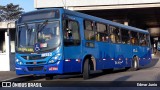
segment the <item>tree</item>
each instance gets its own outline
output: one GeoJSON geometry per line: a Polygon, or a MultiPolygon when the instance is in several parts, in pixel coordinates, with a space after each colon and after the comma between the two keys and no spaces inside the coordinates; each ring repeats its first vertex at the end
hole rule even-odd
{"type": "Polygon", "coordinates": [[[23,11],[23,8],[20,8],[19,5],[13,5],[13,3],[9,3],[11,4],[7,4],[6,6],[0,6],[1,13],[0,16],[0,20],[3,21],[16,21],[14,20],[18,19],[18,17],[23,13],[22,9],[23,11]]]}
{"type": "Polygon", "coordinates": [[[0,5],[0,21],[2,21],[2,17],[1,16],[3,12],[2,9],[3,6],[0,5]]]}

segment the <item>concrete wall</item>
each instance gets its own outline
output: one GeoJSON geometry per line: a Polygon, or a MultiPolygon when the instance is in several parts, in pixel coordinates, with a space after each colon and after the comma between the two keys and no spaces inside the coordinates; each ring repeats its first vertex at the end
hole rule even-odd
{"type": "MultiPolygon", "coordinates": [[[[136,6],[133,5],[138,5],[139,8],[140,7],[158,7],[160,6],[159,3],[160,5],[160,0],[44,0],[46,1],[42,0],[34,0],[34,7],[37,8],[55,7],[61,7],[68,6],[69,9],[78,10],[79,7],[80,10],[83,6],[87,6],[88,8],[90,5],[93,9],[93,6],[96,6],[98,8],[97,6],[101,6],[106,6],[111,8],[116,8],[115,6],[121,6],[117,8],[132,8],[138,7],[136,6]],[[125,5],[132,5],[127,7],[125,5]],[[113,6],[115,7],[110,7],[113,6]],[[126,7],[121,7],[124,6],[126,7]],[[78,8],[74,8],[77,7],[78,7],[78,8]]],[[[104,8],[101,7],[100,9],[102,8],[103,10],[103,8],[105,9],[106,7],[105,8],[103,7],[104,8]]],[[[89,9],[91,9],[90,7],[89,9]]]]}
{"type": "Polygon", "coordinates": [[[7,32],[5,32],[5,38],[6,52],[4,53],[0,53],[0,71],[10,71],[10,54],[11,56],[10,49],[10,39],[8,35],[7,36],[7,32]]]}
{"type": "Polygon", "coordinates": [[[0,29],[1,29],[14,28],[15,28],[15,22],[14,21],[12,22],[0,22],[0,29]],[[8,28],[7,26],[8,23],[8,28]]]}
{"type": "MultiPolygon", "coordinates": [[[[5,50],[5,52],[1,52],[0,55],[0,71],[7,71],[14,70],[15,66],[14,61],[14,53],[11,53],[11,51],[14,52],[15,50],[14,43],[14,39],[15,35],[14,35],[15,33],[15,22],[0,22],[0,30],[4,30],[3,31],[5,30],[5,32],[3,32],[5,37],[4,36],[5,40],[3,42],[3,46],[5,50]],[[10,28],[8,33],[7,30],[8,32],[7,28],[10,28]],[[14,29],[12,29],[13,27],[14,29]],[[12,50],[11,48],[12,46],[12,50]]],[[[1,35],[0,38],[2,37],[1,35]]]]}
{"type": "Polygon", "coordinates": [[[160,34],[160,27],[153,27],[155,28],[150,28],[148,29],[151,35],[154,36],[159,36],[160,34]]]}
{"type": "Polygon", "coordinates": [[[10,63],[8,54],[4,53],[0,53],[0,71],[10,71],[10,63]]]}

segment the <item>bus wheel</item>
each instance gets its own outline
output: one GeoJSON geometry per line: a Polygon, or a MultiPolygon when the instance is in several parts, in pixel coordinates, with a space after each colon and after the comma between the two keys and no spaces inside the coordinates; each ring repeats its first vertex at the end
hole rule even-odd
{"type": "Polygon", "coordinates": [[[46,74],[45,77],[46,80],[49,80],[53,79],[53,75],[51,74],[46,74]]]}
{"type": "Polygon", "coordinates": [[[138,57],[136,56],[133,58],[132,69],[134,71],[138,70],[139,66],[138,57]]]}
{"type": "Polygon", "coordinates": [[[83,70],[83,79],[89,79],[90,77],[90,71],[91,67],[90,66],[89,59],[87,58],[84,63],[83,70]]]}

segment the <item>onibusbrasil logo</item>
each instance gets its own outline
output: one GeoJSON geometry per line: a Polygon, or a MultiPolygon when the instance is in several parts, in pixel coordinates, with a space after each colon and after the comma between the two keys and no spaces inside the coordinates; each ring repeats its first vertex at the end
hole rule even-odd
{"type": "Polygon", "coordinates": [[[15,82],[2,82],[2,87],[42,87],[42,83],[21,83],[17,82],[19,83],[15,82]]]}

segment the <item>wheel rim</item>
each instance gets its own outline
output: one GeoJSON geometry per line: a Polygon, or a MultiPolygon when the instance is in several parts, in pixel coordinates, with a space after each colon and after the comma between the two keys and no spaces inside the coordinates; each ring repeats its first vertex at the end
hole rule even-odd
{"type": "Polygon", "coordinates": [[[137,63],[135,59],[134,63],[134,67],[136,70],[137,66],[137,63]]]}

